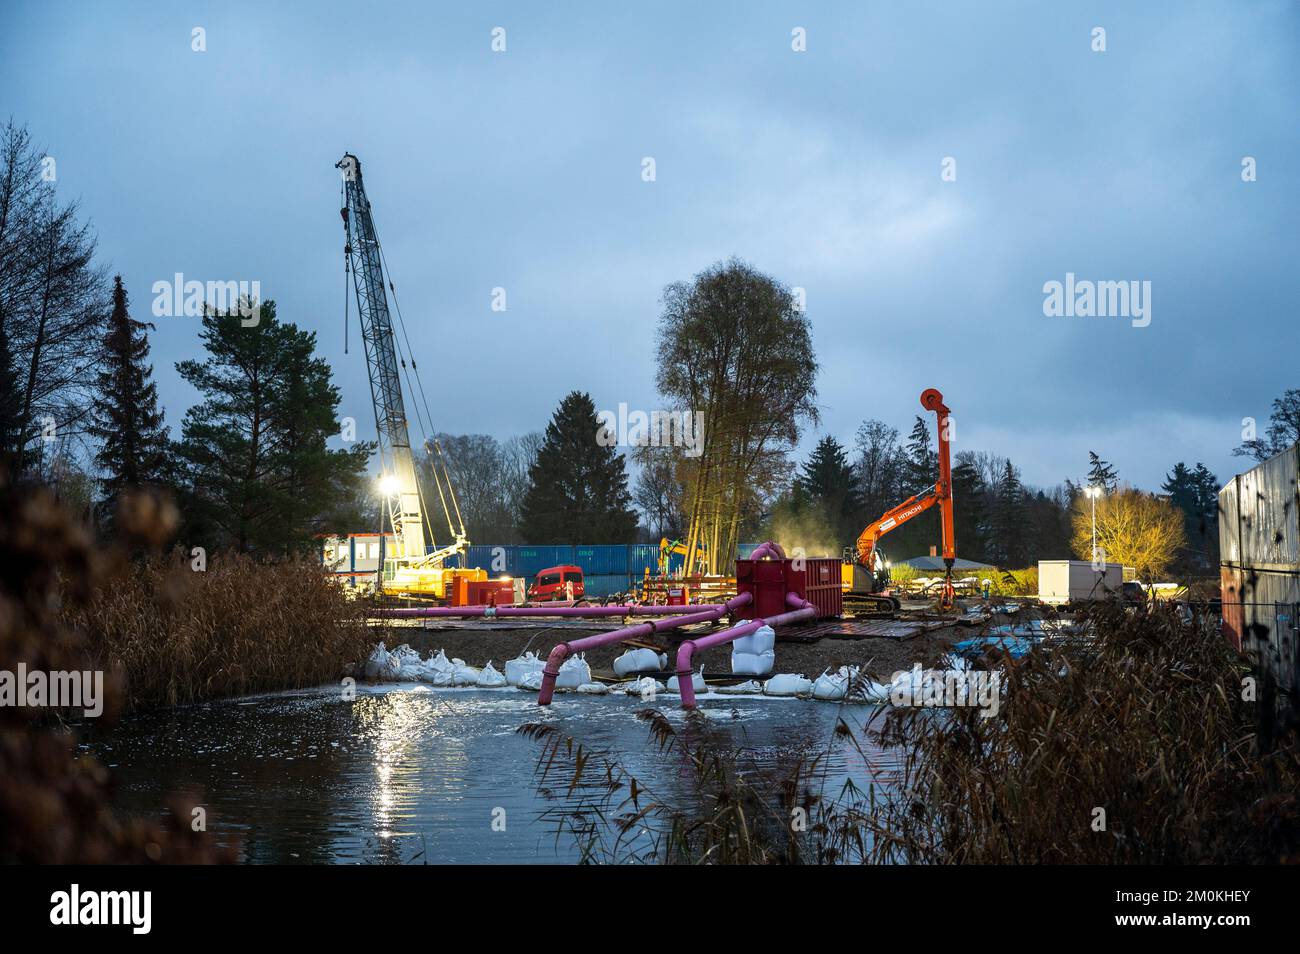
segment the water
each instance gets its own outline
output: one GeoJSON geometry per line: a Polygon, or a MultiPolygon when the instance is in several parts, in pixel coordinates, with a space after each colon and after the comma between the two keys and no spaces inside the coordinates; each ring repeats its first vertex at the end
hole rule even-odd
{"type": "MultiPolygon", "coordinates": [[[[628,696],[559,696],[550,710],[536,707],[534,694],[513,690],[442,690],[406,685],[359,690],[354,702],[343,701],[336,687],[242,699],[134,715],[82,745],[114,770],[119,808],[129,813],[159,814],[166,793],[197,785],[202,790],[211,832],[224,842],[238,841],[244,861],[261,863],[554,863],[575,860],[578,848],[568,837],[556,838],[553,821],[540,815],[555,804],[538,795],[535,769],[542,744],[516,734],[525,722],[550,722],[588,747],[606,751],[641,781],[661,790],[684,786],[682,766],[657,753],[645,723],[635,715],[648,704],[628,696]]],[[[759,698],[701,697],[701,710],[722,739],[740,751],[740,764],[758,772],[809,748],[825,753],[826,793],[838,792],[845,779],[887,781],[893,766],[879,751],[868,747],[866,756],[832,731],[841,717],[857,727],[872,714],[870,707],[759,698]]],[[[678,726],[685,721],[674,697],[661,697],[658,706],[678,726]]]]}

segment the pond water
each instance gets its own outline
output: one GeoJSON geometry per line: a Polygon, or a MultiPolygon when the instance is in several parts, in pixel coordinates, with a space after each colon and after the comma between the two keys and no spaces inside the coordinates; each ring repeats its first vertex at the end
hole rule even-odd
{"type": "MultiPolygon", "coordinates": [[[[117,804],[125,813],[160,814],[165,794],[196,785],[202,790],[209,830],[224,842],[238,842],[243,860],[256,863],[551,863],[575,861],[579,849],[568,836],[556,837],[554,821],[541,813],[556,804],[538,794],[536,767],[543,745],[516,732],[524,723],[547,722],[588,747],[605,752],[645,784],[671,790],[686,783],[679,756],[660,754],[638,712],[649,705],[634,697],[561,695],[549,709],[537,708],[534,694],[515,690],[447,690],[403,685],[358,689],[354,701],[343,700],[337,687],[247,698],[132,715],[82,744],[114,770],[117,804]]],[[[715,737],[736,750],[742,771],[762,771],[800,752],[822,752],[826,795],[837,794],[847,778],[864,788],[874,780],[887,784],[895,770],[888,756],[865,743],[860,728],[874,709],[797,700],[701,696],[700,709],[715,737]],[[854,728],[858,747],[834,733],[841,718],[854,728]]],[[[656,706],[678,727],[686,723],[675,696],[661,696],[656,706]]]]}

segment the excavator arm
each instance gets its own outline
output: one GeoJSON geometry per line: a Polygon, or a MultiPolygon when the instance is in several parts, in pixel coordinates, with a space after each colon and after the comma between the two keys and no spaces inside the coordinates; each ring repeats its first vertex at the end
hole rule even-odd
{"type": "Polygon", "coordinates": [[[941,541],[946,570],[942,604],[946,608],[951,607],[953,602],[952,570],[955,560],[955,547],[950,449],[951,430],[950,409],[944,404],[942,394],[932,387],[921,394],[920,402],[924,408],[936,414],[938,434],[938,478],[934,485],[893,508],[863,530],[856,541],[857,561],[873,574],[876,548],[881,537],[914,518],[937,504],[941,514],[941,541]]]}

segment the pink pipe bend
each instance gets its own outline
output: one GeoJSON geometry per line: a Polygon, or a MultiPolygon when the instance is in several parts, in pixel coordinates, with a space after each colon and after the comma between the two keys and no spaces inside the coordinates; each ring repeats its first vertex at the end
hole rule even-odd
{"type": "Polygon", "coordinates": [[[545,664],[538,700],[538,705],[549,705],[552,700],[561,664],[571,654],[626,639],[648,636],[659,630],[663,630],[715,620],[727,613],[748,604],[752,599],[751,593],[743,593],[719,606],[713,606],[702,612],[696,612],[659,621],[653,620],[559,644],[552,649],[545,664]]]}
{"type": "Polygon", "coordinates": [[[758,560],[768,558],[782,560],[786,558],[783,550],[780,545],[772,541],[768,541],[759,545],[750,555],[749,559],[754,560],[758,560]]]}
{"type": "Polygon", "coordinates": [[[720,632],[709,634],[697,639],[684,641],[678,648],[676,670],[682,709],[695,709],[696,704],[693,680],[692,657],[696,649],[705,649],[727,643],[752,633],[766,624],[773,627],[814,617],[817,611],[815,607],[795,594],[788,593],[785,601],[792,611],[761,619],[755,619],[720,632]]]}

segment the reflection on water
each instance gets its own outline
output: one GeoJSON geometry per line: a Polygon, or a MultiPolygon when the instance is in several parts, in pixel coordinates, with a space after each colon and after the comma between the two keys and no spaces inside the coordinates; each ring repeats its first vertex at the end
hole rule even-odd
{"type": "MultiPolygon", "coordinates": [[[[560,696],[550,709],[538,709],[533,694],[513,690],[449,691],[405,686],[359,691],[355,701],[343,701],[335,688],[244,699],[131,716],[109,733],[92,736],[84,747],[114,769],[119,806],[130,813],[159,813],[165,793],[195,786],[203,790],[210,830],[224,840],[238,838],[245,861],[273,863],[550,863],[575,859],[577,851],[537,816],[550,805],[536,794],[534,772],[539,745],[515,734],[525,722],[552,722],[590,748],[607,751],[641,780],[670,787],[675,783],[672,761],[657,753],[636,713],[646,705],[629,697],[560,696]]],[[[856,727],[869,717],[871,709],[786,700],[701,698],[701,711],[741,756],[739,762],[759,769],[811,748],[825,753],[826,793],[833,796],[848,778],[861,786],[891,778],[894,767],[872,747],[864,754],[832,732],[840,717],[856,727]]],[[[659,706],[676,723],[684,718],[669,696],[659,706]]]]}

